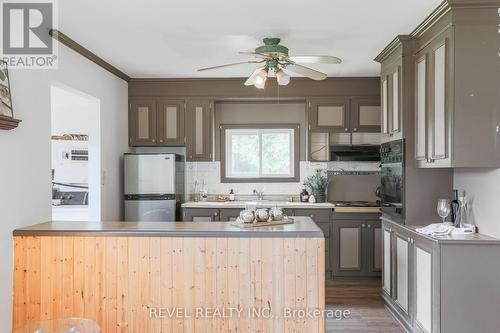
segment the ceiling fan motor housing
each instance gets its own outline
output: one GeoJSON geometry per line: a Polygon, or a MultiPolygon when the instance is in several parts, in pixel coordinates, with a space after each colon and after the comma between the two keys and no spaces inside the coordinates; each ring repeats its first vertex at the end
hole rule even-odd
{"type": "Polygon", "coordinates": [[[280,42],[280,38],[265,38],[263,39],[264,45],[260,46],[255,49],[255,52],[258,53],[276,57],[288,56],[288,48],[284,46],[279,44],[280,42]]]}

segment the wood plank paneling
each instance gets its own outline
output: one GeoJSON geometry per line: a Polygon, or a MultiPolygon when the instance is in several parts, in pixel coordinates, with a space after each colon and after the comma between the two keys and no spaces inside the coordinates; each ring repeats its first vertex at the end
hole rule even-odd
{"type": "Polygon", "coordinates": [[[284,306],[294,309],[318,308],[324,310],[324,240],[315,238],[187,238],[133,237],[24,237],[18,236],[15,240],[14,301],[13,326],[18,327],[32,321],[62,317],[83,317],[97,321],[103,332],[283,332],[325,332],[324,320],[315,318],[283,318],[284,306]],[[198,317],[196,310],[202,308],[222,311],[209,318],[198,317]],[[170,318],[165,310],[175,308],[186,310],[189,315],[170,318]],[[161,308],[163,312],[163,318],[151,318],[150,314],[161,308]],[[269,309],[274,317],[268,318],[269,309]]]}

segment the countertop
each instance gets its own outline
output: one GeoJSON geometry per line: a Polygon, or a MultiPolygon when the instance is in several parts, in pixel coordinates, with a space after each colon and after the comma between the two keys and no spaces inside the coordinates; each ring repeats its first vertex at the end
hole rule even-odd
{"type": "Polygon", "coordinates": [[[225,201],[217,202],[213,201],[197,202],[187,202],[182,204],[181,207],[186,208],[233,208],[244,209],[248,204],[255,205],[259,208],[261,207],[266,208],[274,207],[276,206],[282,208],[327,208],[331,209],[335,207],[334,204],[328,202],[324,203],[305,203],[299,202],[279,201],[267,200],[245,201],[225,201]]]}
{"type": "Polygon", "coordinates": [[[230,225],[230,222],[98,222],[52,221],[14,230],[13,235],[16,236],[123,236],[146,237],[224,237],[257,238],[261,237],[274,238],[323,238],[324,236],[320,228],[308,217],[293,217],[295,223],[291,224],[242,229],[230,225]]]}
{"type": "Polygon", "coordinates": [[[212,201],[200,202],[186,202],[181,205],[182,208],[200,208],[239,209],[245,209],[247,205],[254,205],[258,208],[268,208],[275,207],[293,209],[334,209],[336,213],[363,213],[372,214],[380,213],[380,207],[355,207],[357,206],[348,207],[344,206],[340,207],[336,207],[335,204],[329,202],[321,203],[304,203],[300,202],[278,201],[269,200],[257,201],[232,201],[216,202],[212,201]]]}
{"type": "Polygon", "coordinates": [[[417,228],[422,228],[422,225],[406,225],[400,224],[384,216],[383,215],[382,220],[393,224],[398,227],[402,228],[414,233],[419,236],[441,244],[468,244],[472,245],[477,244],[491,244],[500,245],[500,239],[496,238],[486,235],[478,233],[472,234],[459,235],[455,234],[442,236],[433,236],[421,234],[416,231],[417,228]]]}

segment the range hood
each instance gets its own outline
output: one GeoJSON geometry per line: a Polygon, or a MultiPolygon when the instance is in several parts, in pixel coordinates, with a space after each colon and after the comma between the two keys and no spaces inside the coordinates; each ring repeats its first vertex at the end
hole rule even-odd
{"type": "Polygon", "coordinates": [[[380,161],[380,145],[331,145],[330,148],[330,161],[380,161]]]}

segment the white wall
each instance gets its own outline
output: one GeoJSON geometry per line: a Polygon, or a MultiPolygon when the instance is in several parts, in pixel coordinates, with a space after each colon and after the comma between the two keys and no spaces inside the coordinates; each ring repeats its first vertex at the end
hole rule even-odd
{"type": "Polygon", "coordinates": [[[500,238],[500,169],[480,169],[473,168],[469,169],[456,169],[454,173],[454,187],[457,189],[464,189],[467,195],[471,200],[470,204],[471,214],[471,218],[473,218],[481,233],[500,238]]]}
{"type": "Polygon", "coordinates": [[[52,207],[52,216],[53,220],[65,220],[79,221],[83,220],[96,221],[101,220],[101,137],[100,114],[100,100],[94,97],[68,87],[59,84],[51,86],[51,135],[84,134],[88,136],[88,142],[78,142],[62,140],[52,140],[52,167],[55,172],[55,181],[82,183],[87,183],[89,195],[88,207],[52,207]],[[86,147],[88,151],[88,161],[61,161],[61,154],[54,148],[63,147],[76,147],[86,147]],[[83,182],[78,180],[85,179],[83,182]]]}
{"type": "Polygon", "coordinates": [[[9,333],[11,324],[12,295],[13,252],[12,231],[16,228],[49,220],[51,216],[51,152],[50,140],[51,130],[50,94],[51,84],[62,84],[100,99],[102,137],[101,158],[104,175],[102,190],[102,220],[117,220],[121,218],[121,157],[123,152],[128,151],[127,136],[127,114],[128,84],[62,45],[59,49],[59,70],[10,70],[12,96],[15,117],[23,120],[19,127],[11,131],[0,131],[0,251],[2,258],[0,269],[0,331],[9,333]]]}

